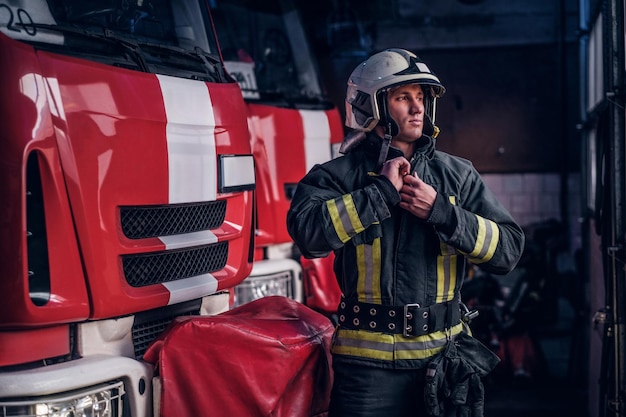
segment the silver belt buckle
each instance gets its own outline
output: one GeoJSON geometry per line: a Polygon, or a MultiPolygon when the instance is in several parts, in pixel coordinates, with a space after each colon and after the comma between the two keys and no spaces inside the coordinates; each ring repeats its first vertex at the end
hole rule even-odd
{"type": "Polygon", "coordinates": [[[411,320],[413,317],[413,313],[409,312],[409,308],[413,307],[418,308],[420,308],[420,304],[414,303],[410,304],[408,304],[404,305],[403,310],[404,310],[403,321],[403,334],[405,337],[409,337],[412,330],[412,326],[408,324],[408,320],[411,320]]]}

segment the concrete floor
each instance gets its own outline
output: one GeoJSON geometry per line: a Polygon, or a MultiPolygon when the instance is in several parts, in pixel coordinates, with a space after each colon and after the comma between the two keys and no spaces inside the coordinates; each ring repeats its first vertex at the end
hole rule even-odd
{"type": "Polygon", "coordinates": [[[521,386],[497,384],[487,384],[485,388],[485,417],[553,417],[557,416],[580,417],[588,417],[586,395],[583,389],[575,386],[567,379],[548,379],[541,382],[534,382],[525,386],[521,386]]]}
{"type": "Polygon", "coordinates": [[[580,341],[573,339],[574,329],[573,313],[566,302],[560,302],[559,311],[559,319],[556,325],[550,328],[533,331],[533,339],[537,350],[538,362],[538,374],[530,378],[515,379],[508,373],[494,373],[485,380],[485,417],[538,417],[549,416],[588,417],[587,389],[582,370],[575,367],[583,361],[579,356],[580,341]]]}

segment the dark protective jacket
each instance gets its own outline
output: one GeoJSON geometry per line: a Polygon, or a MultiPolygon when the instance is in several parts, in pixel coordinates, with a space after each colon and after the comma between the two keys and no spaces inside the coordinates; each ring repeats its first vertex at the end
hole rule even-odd
{"type": "MultiPolygon", "coordinates": [[[[433,308],[442,303],[458,303],[467,260],[493,273],[506,273],[513,269],[520,257],[524,243],[524,233],[507,211],[487,188],[471,163],[467,160],[438,151],[432,138],[424,136],[411,162],[412,172],[416,172],[421,179],[435,188],[438,194],[430,216],[427,220],[420,219],[399,207],[400,195],[388,179],[375,172],[382,140],[371,132],[357,147],[345,155],[313,168],[298,184],[287,218],[288,230],[303,255],[309,258],[326,256],[331,250],[335,252],[334,269],[348,309],[356,303],[363,305],[403,306],[410,304],[433,308]]],[[[448,340],[464,330],[464,325],[456,315],[457,321],[447,328],[416,336],[393,333],[380,328],[354,328],[339,324],[332,345],[333,360],[390,368],[424,368],[431,357],[442,350],[448,340]]],[[[398,149],[391,147],[387,159],[403,155],[398,149]]],[[[375,315],[378,309],[367,307],[375,315]]]]}

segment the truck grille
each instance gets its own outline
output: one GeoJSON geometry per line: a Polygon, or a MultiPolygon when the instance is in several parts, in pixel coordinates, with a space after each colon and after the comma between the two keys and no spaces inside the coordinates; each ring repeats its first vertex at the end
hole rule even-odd
{"type": "Polygon", "coordinates": [[[142,359],[148,347],[163,331],[171,322],[174,318],[170,318],[166,319],[161,319],[139,325],[133,326],[132,333],[135,357],[138,361],[142,359]]]}
{"type": "Polygon", "coordinates": [[[120,207],[121,226],[125,236],[131,239],[139,239],[188,233],[213,229],[219,226],[224,222],[226,210],[226,201],[221,200],[201,203],[155,206],[142,206],[120,207]]]}
{"type": "Polygon", "coordinates": [[[126,280],[132,287],[140,287],[178,280],[209,273],[220,270],[226,265],[228,254],[228,242],[220,242],[214,244],[176,250],[128,255],[122,255],[122,264],[126,280]]]}
{"type": "Polygon", "coordinates": [[[135,358],[140,361],[152,342],[161,335],[161,334],[176,317],[183,316],[200,315],[201,300],[193,300],[187,302],[154,310],[137,313],[132,330],[132,334],[135,358]]]}
{"type": "MultiPolygon", "coordinates": [[[[167,317],[158,319],[144,323],[134,325],[132,331],[135,358],[140,361],[152,342],[158,338],[161,334],[173,320],[176,317],[167,317]]],[[[195,315],[199,313],[197,311],[183,314],[181,315],[195,315]]]]}

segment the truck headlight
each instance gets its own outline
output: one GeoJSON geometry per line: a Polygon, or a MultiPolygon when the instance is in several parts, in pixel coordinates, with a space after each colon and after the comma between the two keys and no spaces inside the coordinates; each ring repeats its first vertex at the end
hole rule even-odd
{"type": "MultiPolygon", "coordinates": [[[[252,270],[249,276],[242,282],[234,288],[234,306],[238,306],[263,297],[273,295],[278,295],[293,299],[302,303],[302,268],[298,261],[288,258],[283,259],[267,259],[254,262],[252,270]]],[[[286,248],[292,246],[292,243],[288,246],[280,245],[281,251],[276,252],[275,255],[281,252],[286,248]]]]}
{"type": "Polygon", "coordinates": [[[0,400],[0,415],[10,417],[76,417],[80,416],[91,417],[122,417],[122,397],[125,392],[121,381],[104,386],[93,387],[87,390],[29,399],[28,400],[7,402],[0,400]]]}
{"type": "Polygon", "coordinates": [[[263,297],[272,295],[276,295],[293,298],[292,284],[293,280],[292,275],[290,271],[282,271],[275,274],[264,276],[250,276],[237,286],[235,288],[235,296],[234,305],[238,306],[263,297]]]}

